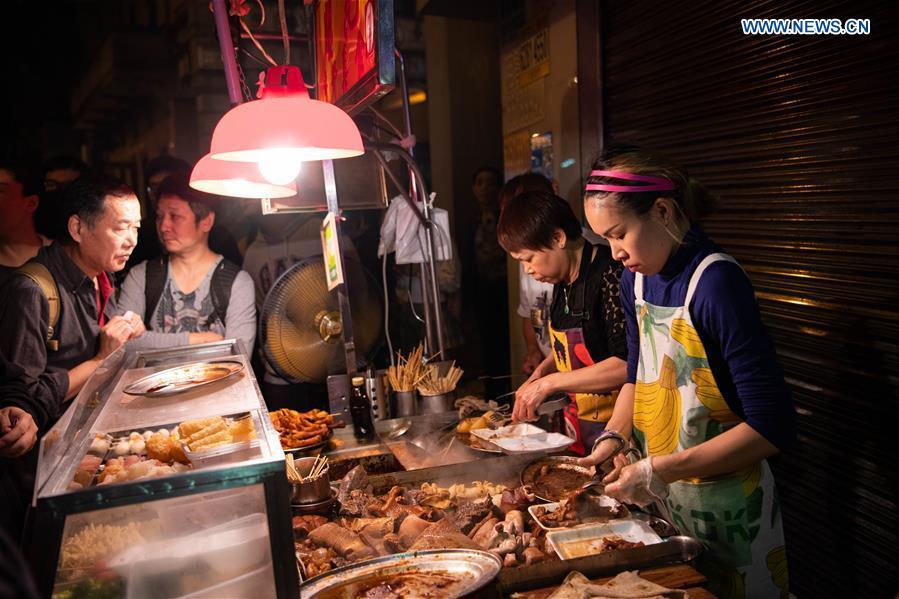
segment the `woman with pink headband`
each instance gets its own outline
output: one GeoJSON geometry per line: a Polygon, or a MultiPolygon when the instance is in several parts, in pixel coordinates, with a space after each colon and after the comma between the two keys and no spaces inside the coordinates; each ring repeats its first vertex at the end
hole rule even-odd
{"type": "Polygon", "coordinates": [[[706,545],[699,567],[709,579],[709,590],[721,597],[787,597],[788,579],[784,539],[774,480],[767,460],[795,440],[795,419],[792,402],[772,342],[763,325],[751,283],[741,267],[707,237],[697,222],[715,206],[709,193],[683,169],[655,155],[631,147],[609,153],[596,163],[586,184],[585,215],[593,230],[609,241],[613,258],[622,262],[621,303],[626,316],[628,348],[627,383],[623,386],[605,433],[596,440],[591,455],[579,461],[585,466],[605,463],[621,439],[632,441],[642,450],[643,459],[631,465],[622,453],[614,458],[614,470],[606,476],[606,494],[639,506],[656,503],[682,531],[706,545]]]}

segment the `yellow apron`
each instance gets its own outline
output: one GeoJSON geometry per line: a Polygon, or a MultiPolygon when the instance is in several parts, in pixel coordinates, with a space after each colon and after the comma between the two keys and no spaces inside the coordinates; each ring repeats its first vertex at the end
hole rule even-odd
{"type": "MultiPolygon", "coordinates": [[[[635,310],[639,327],[640,349],[635,393],[634,414],[635,435],[647,456],[672,454],[700,444],[735,426],[741,421],[729,408],[718,388],[708,362],[706,352],[691,319],[689,307],[702,274],[709,264],[719,260],[736,261],[726,254],[712,254],[702,261],[691,277],[684,305],[680,307],[655,306],[643,300],[643,277],[638,273],[635,278],[635,310]]],[[[788,574],[781,519],[773,477],[765,460],[743,471],[712,480],[694,479],[672,483],[666,503],[674,523],[683,532],[701,541],[705,550],[697,566],[709,579],[709,590],[721,598],[788,597],[788,574]]]]}
{"type": "MultiPolygon", "coordinates": [[[[586,306],[586,278],[596,255],[589,244],[585,243],[578,277],[581,282],[580,293],[575,299],[571,316],[578,319],[578,326],[566,329],[557,328],[550,317],[549,329],[550,337],[550,348],[558,372],[570,372],[596,363],[586,347],[583,328],[583,322],[600,315],[592,315],[586,306]],[[586,255],[588,249],[592,252],[586,255]]],[[[564,433],[576,441],[568,449],[580,455],[585,455],[590,450],[595,439],[605,430],[605,426],[611,416],[618,393],[617,389],[610,394],[569,393],[570,402],[563,412],[564,433]]],[[[560,294],[555,290],[553,300],[553,307],[559,300],[560,294]]]]}

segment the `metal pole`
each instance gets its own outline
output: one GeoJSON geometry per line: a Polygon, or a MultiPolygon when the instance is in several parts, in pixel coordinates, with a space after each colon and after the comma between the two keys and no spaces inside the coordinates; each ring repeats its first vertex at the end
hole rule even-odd
{"type": "MultiPolygon", "coordinates": [[[[353,330],[353,324],[346,282],[339,284],[336,288],[341,319],[345,354],[346,371],[349,378],[357,373],[357,366],[353,330]]],[[[335,232],[341,270],[344,274],[345,279],[348,275],[345,265],[338,203],[333,164],[332,160],[323,160],[322,164],[328,212],[335,216],[335,232]]]]}
{"type": "Polygon", "coordinates": [[[224,69],[229,98],[232,105],[239,105],[242,101],[242,94],[240,89],[238,71],[233,42],[231,35],[228,13],[225,0],[212,0],[213,9],[219,43],[224,69]]]}
{"type": "MultiPolygon", "coordinates": [[[[435,257],[436,253],[433,236],[433,230],[431,226],[425,226],[425,232],[427,252],[427,269],[422,263],[422,297],[425,310],[425,323],[427,335],[433,350],[433,340],[436,339],[439,354],[444,357],[445,345],[444,332],[435,257]],[[428,292],[425,281],[429,277],[431,299],[427,302],[428,292]],[[433,320],[429,314],[428,307],[433,307],[433,320]],[[429,269],[430,277],[426,276],[429,269]]],[[[418,175],[410,177],[410,188],[413,200],[418,200],[418,191],[422,191],[423,198],[423,213],[425,220],[431,223],[431,210],[428,202],[429,198],[424,194],[424,183],[419,171],[414,165],[414,148],[409,148],[408,155],[411,160],[406,160],[409,167],[410,175],[418,175]]],[[[403,104],[405,135],[412,136],[411,115],[403,54],[395,48],[395,55],[399,63],[401,92],[403,104]]]]}

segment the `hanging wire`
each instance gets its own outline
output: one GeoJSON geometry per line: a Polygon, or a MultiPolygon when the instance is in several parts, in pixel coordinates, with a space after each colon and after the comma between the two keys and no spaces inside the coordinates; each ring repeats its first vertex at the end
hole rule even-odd
{"type": "Polygon", "coordinates": [[[388,127],[398,139],[402,140],[404,136],[396,126],[383,114],[373,107],[369,107],[368,109],[374,116],[388,127]]]}
{"type": "Polygon", "coordinates": [[[261,65],[266,68],[271,65],[265,61],[255,55],[244,48],[240,48],[241,52],[245,55],[261,65]]]}
{"type": "Polygon", "coordinates": [[[290,65],[290,44],[288,32],[285,5],[284,0],[278,0],[279,16],[281,30],[284,50],[284,65],[290,65]]]}
{"type": "Polygon", "coordinates": [[[240,22],[241,26],[249,38],[269,63],[273,66],[277,66],[278,64],[265,50],[253,34],[242,18],[241,17],[240,22]]]}
{"type": "Polygon", "coordinates": [[[389,351],[391,365],[395,365],[394,352],[389,326],[389,320],[390,304],[387,275],[387,270],[388,252],[385,251],[382,260],[382,278],[384,297],[384,328],[389,351]]]}
{"type": "Polygon", "coordinates": [[[261,16],[260,21],[257,28],[261,28],[265,23],[266,16],[265,9],[263,2],[263,0],[256,0],[258,6],[261,12],[261,16]]]}

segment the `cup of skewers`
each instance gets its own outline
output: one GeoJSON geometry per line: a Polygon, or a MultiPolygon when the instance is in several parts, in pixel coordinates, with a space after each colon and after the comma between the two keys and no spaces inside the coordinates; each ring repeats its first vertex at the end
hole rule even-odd
{"type": "Polygon", "coordinates": [[[331,493],[328,460],[326,456],[294,458],[290,453],[285,456],[287,476],[291,489],[291,504],[302,505],[320,503],[330,499],[331,493]]]}
{"type": "Polygon", "coordinates": [[[456,366],[454,361],[443,375],[436,365],[429,365],[416,386],[420,397],[418,413],[423,414],[431,414],[448,412],[454,410],[455,389],[464,371],[456,366]]]}
{"type": "Polygon", "coordinates": [[[398,351],[395,362],[387,368],[387,377],[392,393],[390,414],[394,417],[407,417],[416,415],[418,412],[416,392],[416,385],[425,375],[428,368],[423,355],[423,345],[420,344],[405,357],[398,351]]]}

